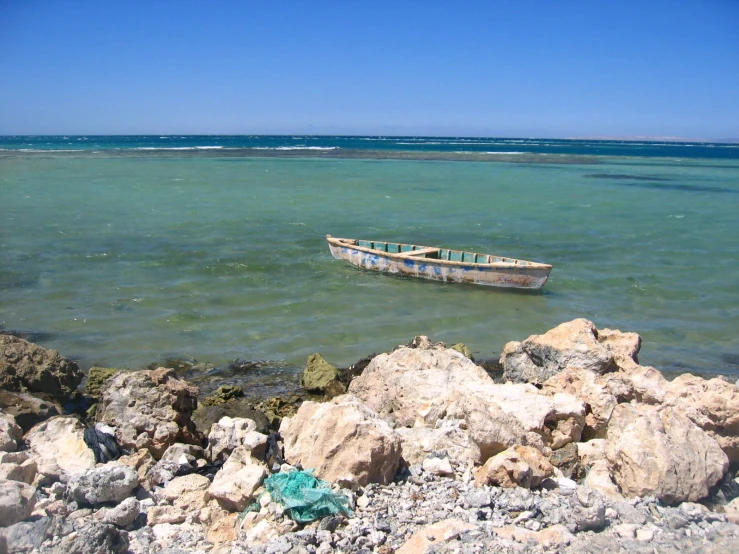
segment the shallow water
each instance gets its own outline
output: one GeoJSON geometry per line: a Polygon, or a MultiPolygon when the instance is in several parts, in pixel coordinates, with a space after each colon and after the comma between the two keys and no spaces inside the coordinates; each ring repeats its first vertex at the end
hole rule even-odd
{"type": "Polygon", "coordinates": [[[39,333],[39,343],[79,360],[81,364],[138,368],[168,357],[191,357],[219,366],[234,358],[275,360],[297,368],[316,350],[333,363],[345,366],[372,352],[386,351],[420,333],[448,343],[464,342],[481,358],[498,355],[507,341],[520,340],[578,316],[591,319],[599,326],[639,332],[644,340],[640,361],[664,370],[739,375],[739,248],[736,219],[739,212],[739,160],[728,158],[595,157],[587,163],[507,163],[436,160],[325,158],[272,158],[140,152],[106,156],[6,152],[0,159],[0,321],[6,329],[39,333]],[[324,234],[450,247],[553,263],[553,273],[542,292],[524,292],[413,280],[364,272],[331,259],[324,234]]]}

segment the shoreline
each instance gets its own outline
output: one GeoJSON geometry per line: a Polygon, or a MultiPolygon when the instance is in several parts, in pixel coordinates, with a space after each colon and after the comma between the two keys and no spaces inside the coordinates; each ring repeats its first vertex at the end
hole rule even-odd
{"type": "MultiPolygon", "coordinates": [[[[80,368],[57,353],[5,334],[0,340],[0,488],[0,548],[19,553],[31,548],[54,554],[71,551],[152,554],[166,548],[201,554],[262,554],[288,551],[295,554],[366,553],[533,551],[541,554],[632,551],[729,553],[739,538],[739,384],[684,375],[668,382],[657,369],[638,364],[641,337],[635,333],[599,328],[580,318],[506,346],[497,367],[483,367],[461,343],[449,347],[422,337],[339,370],[317,354],[309,357],[301,379],[302,393],[257,399],[235,386],[221,386],[206,399],[172,367],[134,371],[94,368],[83,387],[80,368]],[[323,491],[335,505],[306,504],[306,520],[273,488],[280,479],[308,479],[304,467],[326,482],[323,491]],[[94,550],[92,542],[105,543],[104,550],[94,550]]],[[[232,368],[237,373],[258,370],[258,365],[243,361],[232,368]]]]}
{"type": "MultiPolygon", "coordinates": [[[[186,355],[179,355],[171,353],[151,360],[138,366],[126,366],[91,360],[86,358],[70,357],[87,376],[92,368],[113,367],[121,371],[133,372],[160,367],[166,367],[174,369],[178,377],[201,387],[201,398],[208,396],[222,385],[258,390],[260,400],[269,395],[266,391],[274,390],[274,396],[295,394],[300,392],[300,378],[304,368],[304,362],[282,360],[274,358],[256,359],[224,359],[221,363],[186,355]],[[247,373],[237,371],[239,366],[251,368],[247,373]]],[[[705,379],[725,377],[730,380],[739,382],[739,371],[708,371],[676,364],[666,367],[660,365],[660,372],[669,382],[686,373],[705,379]]],[[[492,373],[501,370],[500,363],[503,344],[486,355],[480,356],[480,351],[471,351],[478,363],[492,373]]],[[[47,348],[59,350],[57,347],[45,345],[46,341],[42,333],[32,333],[0,328],[0,335],[9,335],[47,348]]],[[[334,357],[329,356],[328,361],[345,370],[357,363],[377,355],[369,349],[365,349],[353,358],[347,358],[344,364],[336,363],[334,357]]],[[[442,337],[431,337],[437,338],[446,343],[442,337]]]]}

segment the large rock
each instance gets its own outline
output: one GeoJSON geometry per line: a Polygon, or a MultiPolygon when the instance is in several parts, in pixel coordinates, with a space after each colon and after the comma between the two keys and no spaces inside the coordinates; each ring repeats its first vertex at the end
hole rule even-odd
{"type": "Polygon", "coordinates": [[[352,483],[364,486],[370,483],[388,484],[392,480],[399,465],[401,452],[400,440],[387,423],[374,412],[351,395],[342,395],[326,403],[304,402],[294,417],[284,419],[280,431],[284,441],[285,457],[290,464],[300,464],[306,468],[313,468],[317,477],[332,482],[352,483]]]}
{"type": "MultiPolygon", "coordinates": [[[[615,330],[605,329],[596,332],[598,342],[613,355],[615,372],[600,374],[591,368],[576,367],[572,365],[563,368],[543,383],[543,391],[548,394],[564,392],[574,395],[586,403],[589,412],[586,416],[584,438],[604,437],[611,414],[617,404],[634,400],[645,404],[673,406],[686,415],[697,425],[717,440],[731,461],[739,461],[739,389],[732,383],[720,378],[708,380],[688,374],[682,375],[671,382],[666,380],[658,370],[652,367],[639,365],[637,355],[641,345],[641,338],[635,333],[627,333],[615,330]]],[[[554,330],[563,330],[561,326],[554,330]]]]}
{"type": "Polygon", "coordinates": [[[25,439],[38,464],[38,472],[47,479],[53,481],[59,480],[64,473],[73,473],[82,472],[95,466],[95,454],[84,441],[84,425],[75,418],[70,416],[56,416],[35,426],[26,434],[25,439]]]}
{"type": "Polygon", "coordinates": [[[0,479],[0,527],[10,526],[29,517],[33,510],[36,500],[36,489],[28,484],[12,480],[4,480],[0,479]]]}
{"type": "Polygon", "coordinates": [[[78,473],[71,476],[68,483],[68,491],[72,499],[90,504],[99,504],[109,502],[117,503],[129,497],[139,484],[137,472],[129,466],[117,463],[109,463],[99,467],[87,470],[83,473],[78,473]]]}
{"type": "Polygon", "coordinates": [[[514,446],[492,457],[480,468],[475,473],[475,482],[478,486],[494,484],[506,488],[518,486],[526,488],[535,488],[546,478],[553,474],[554,469],[550,462],[535,448],[524,446],[514,446]]]}
{"type": "MultiPolygon", "coordinates": [[[[432,427],[445,413],[449,396],[457,391],[462,395],[478,385],[492,383],[486,372],[460,353],[431,343],[428,347],[398,347],[393,352],[378,355],[370,362],[361,375],[355,378],[350,385],[349,391],[382,417],[391,416],[399,426],[411,427],[417,422],[432,427]]],[[[429,340],[425,337],[416,337],[415,341],[423,344],[429,340]]]]}
{"type": "Polygon", "coordinates": [[[14,416],[0,411],[0,452],[12,452],[16,451],[23,438],[23,433],[21,428],[16,423],[14,416]]]}
{"type": "Polygon", "coordinates": [[[254,493],[261,485],[267,474],[266,469],[250,456],[248,450],[244,447],[238,447],[232,453],[220,471],[217,472],[208,490],[209,495],[216,499],[223,509],[231,511],[243,511],[254,499],[254,493]]]}
{"type": "MultiPolygon", "coordinates": [[[[579,440],[585,416],[585,405],[570,394],[543,395],[533,384],[495,384],[486,371],[458,352],[430,342],[424,336],[414,339],[415,347],[399,347],[390,353],[377,356],[372,360],[361,375],[352,381],[349,391],[384,418],[392,418],[398,426],[410,428],[426,427],[432,429],[448,426],[464,429],[463,433],[456,432],[455,442],[474,459],[464,461],[483,464],[489,457],[517,444],[539,447],[546,445],[557,448],[571,441],[579,440]],[[478,454],[471,450],[464,433],[476,444],[478,454]]],[[[407,437],[417,434],[413,431],[402,435],[407,437]]],[[[427,432],[424,440],[431,438],[427,432]]]]}
{"type": "Polygon", "coordinates": [[[0,388],[15,392],[26,392],[47,394],[63,404],[83,380],[83,373],[75,363],[63,357],[56,350],[48,350],[11,335],[0,335],[0,388]]]}
{"type": "Polygon", "coordinates": [[[106,380],[102,388],[95,419],[116,428],[116,437],[123,448],[133,450],[147,448],[158,460],[169,446],[178,442],[202,445],[202,439],[191,419],[192,413],[197,406],[198,389],[175,377],[173,370],[165,368],[160,369],[119,373],[106,380]]]}
{"type": "Polygon", "coordinates": [[[727,455],[731,462],[739,462],[739,387],[722,379],[716,378],[708,380],[688,374],[683,374],[665,385],[667,390],[664,399],[664,403],[673,406],[716,440],[727,455]]]}
{"type": "MultiPolygon", "coordinates": [[[[549,372],[555,373],[543,383],[543,393],[554,396],[559,393],[567,393],[575,396],[586,404],[587,412],[582,438],[585,440],[607,436],[612,415],[618,404],[629,402],[674,408],[717,441],[731,462],[739,462],[739,388],[723,379],[705,379],[687,374],[680,376],[670,383],[656,368],[639,365],[637,356],[642,343],[638,334],[606,329],[599,331],[587,320],[577,320],[558,327],[540,337],[531,337],[522,343],[510,343],[508,362],[513,375],[518,373],[535,382],[549,372]],[[606,367],[584,363],[579,354],[599,354],[592,337],[613,357],[613,364],[606,367]]],[[[607,479],[601,463],[598,468],[598,473],[606,484],[607,479]]]]}
{"type": "Polygon", "coordinates": [[[716,441],[698,427],[683,412],[671,407],[657,407],[635,404],[619,404],[614,410],[608,429],[605,453],[609,463],[612,476],[624,495],[641,497],[653,494],[668,504],[686,501],[694,502],[707,497],[710,488],[722,478],[728,467],[728,459],[716,441]]]}
{"type": "Polygon", "coordinates": [[[523,382],[540,384],[567,367],[589,370],[600,374],[614,368],[614,355],[609,349],[598,341],[598,332],[593,323],[584,319],[577,319],[557,326],[543,335],[533,335],[522,342],[511,342],[505,345],[501,358],[505,379],[512,382],[523,382]]]}
{"type": "Polygon", "coordinates": [[[16,422],[22,429],[24,433],[31,429],[34,425],[61,413],[61,408],[52,402],[37,398],[27,393],[14,393],[0,389],[0,410],[15,417],[16,422]]]}

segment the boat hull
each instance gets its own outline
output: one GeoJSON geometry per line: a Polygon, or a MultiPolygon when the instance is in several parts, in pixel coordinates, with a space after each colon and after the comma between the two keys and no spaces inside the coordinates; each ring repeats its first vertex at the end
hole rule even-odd
{"type": "Polygon", "coordinates": [[[347,262],[359,268],[386,273],[438,281],[464,283],[488,286],[530,289],[539,289],[546,283],[552,266],[536,267],[512,267],[501,264],[479,264],[451,263],[433,259],[408,257],[403,258],[378,252],[370,252],[343,244],[328,243],[333,257],[347,262]]]}

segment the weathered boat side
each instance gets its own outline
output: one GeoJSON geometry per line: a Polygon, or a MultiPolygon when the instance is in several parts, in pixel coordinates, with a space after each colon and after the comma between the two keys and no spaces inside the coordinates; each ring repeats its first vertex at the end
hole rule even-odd
{"type": "Polygon", "coordinates": [[[340,239],[326,235],[330,250],[334,258],[344,260],[351,264],[364,269],[440,281],[467,283],[490,286],[532,289],[539,289],[547,282],[552,265],[495,256],[413,245],[400,245],[396,243],[376,243],[372,241],[360,241],[353,239],[340,239]],[[360,245],[363,242],[371,245],[382,244],[397,247],[398,252],[386,252],[360,245]],[[426,257],[440,252],[451,258],[455,256],[460,260],[431,258],[426,257]],[[477,263],[473,261],[465,261],[465,254],[473,260],[484,259],[492,263],[477,263]]]}

